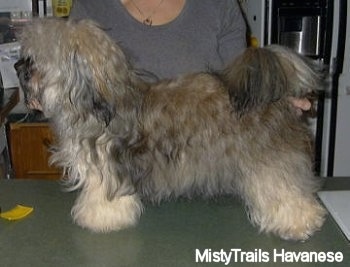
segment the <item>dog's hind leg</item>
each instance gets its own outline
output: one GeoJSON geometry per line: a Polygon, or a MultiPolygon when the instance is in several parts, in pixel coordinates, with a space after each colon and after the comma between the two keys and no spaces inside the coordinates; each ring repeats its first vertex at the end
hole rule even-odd
{"type": "Polygon", "coordinates": [[[269,165],[264,165],[256,170],[250,170],[246,174],[241,189],[241,193],[243,198],[246,203],[248,214],[253,224],[259,227],[261,231],[274,233],[284,239],[291,240],[305,240],[321,227],[324,220],[325,212],[324,208],[320,205],[315,196],[315,192],[317,189],[317,184],[314,179],[311,172],[305,166],[303,155],[297,154],[289,154],[269,165]]]}

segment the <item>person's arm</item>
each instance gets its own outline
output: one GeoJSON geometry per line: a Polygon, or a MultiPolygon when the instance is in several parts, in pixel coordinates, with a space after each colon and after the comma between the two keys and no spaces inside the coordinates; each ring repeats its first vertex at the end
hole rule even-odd
{"type": "Polygon", "coordinates": [[[246,36],[246,24],[241,11],[239,5],[236,0],[225,0],[225,4],[222,5],[222,13],[221,30],[218,36],[218,50],[224,64],[225,65],[232,61],[236,57],[247,47],[246,36]]]}

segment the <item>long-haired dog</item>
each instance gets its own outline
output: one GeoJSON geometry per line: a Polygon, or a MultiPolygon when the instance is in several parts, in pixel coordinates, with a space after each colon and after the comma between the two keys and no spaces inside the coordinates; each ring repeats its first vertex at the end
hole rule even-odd
{"type": "Polygon", "coordinates": [[[295,109],[290,103],[289,97],[303,97],[321,86],[319,76],[302,57],[284,48],[277,46],[255,49],[249,48],[224,71],[218,74],[199,73],[154,83],[147,83],[138,79],[129,65],[123,52],[97,25],[90,21],[80,21],[47,19],[35,21],[24,30],[20,40],[22,47],[22,59],[15,65],[25,94],[28,108],[41,110],[51,121],[58,143],[51,162],[63,167],[71,189],[80,189],[72,211],[73,220],[79,225],[97,232],[107,232],[135,225],[144,209],[141,200],[146,199],[156,202],[183,196],[188,197],[197,195],[212,196],[227,194],[238,195],[244,202],[251,222],[262,231],[274,233],[285,239],[304,240],[320,228],[324,220],[325,211],[314,196],[319,184],[312,173],[312,139],[307,126],[303,124],[295,109]]]}

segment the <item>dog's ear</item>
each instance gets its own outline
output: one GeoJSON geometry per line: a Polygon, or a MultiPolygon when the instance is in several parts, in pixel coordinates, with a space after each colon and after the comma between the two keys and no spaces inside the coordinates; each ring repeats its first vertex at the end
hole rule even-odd
{"type": "Polygon", "coordinates": [[[276,55],[268,50],[256,48],[248,48],[223,72],[222,78],[225,85],[229,91],[230,99],[235,111],[241,115],[255,108],[268,104],[281,98],[288,85],[286,76],[276,55]]]}
{"type": "Polygon", "coordinates": [[[115,109],[114,104],[112,100],[112,96],[104,95],[103,91],[99,90],[96,80],[96,76],[93,69],[86,60],[84,55],[83,55],[78,51],[73,51],[70,65],[72,70],[69,73],[69,79],[67,79],[65,85],[68,92],[68,97],[71,108],[80,119],[86,119],[91,115],[95,117],[99,120],[103,120],[107,126],[114,115],[115,109]]]}
{"type": "Polygon", "coordinates": [[[69,99],[81,116],[88,116],[92,115],[104,121],[108,124],[115,114],[116,110],[116,102],[127,89],[129,82],[129,67],[126,59],[123,53],[120,49],[107,35],[104,31],[90,21],[79,21],[75,26],[74,36],[70,36],[69,44],[70,48],[67,52],[69,65],[69,75],[72,75],[67,82],[70,86],[69,99]]]}

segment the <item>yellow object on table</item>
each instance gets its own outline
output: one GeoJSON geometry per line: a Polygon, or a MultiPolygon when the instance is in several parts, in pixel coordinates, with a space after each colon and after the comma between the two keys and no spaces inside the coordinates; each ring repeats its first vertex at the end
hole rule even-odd
{"type": "Polygon", "coordinates": [[[9,220],[18,220],[26,217],[27,216],[34,210],[33,207],[29,207],[21,205],[16,205],[15,207],[8,211],[1,213],[0,212],[0,217],[9,220]]]}

